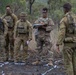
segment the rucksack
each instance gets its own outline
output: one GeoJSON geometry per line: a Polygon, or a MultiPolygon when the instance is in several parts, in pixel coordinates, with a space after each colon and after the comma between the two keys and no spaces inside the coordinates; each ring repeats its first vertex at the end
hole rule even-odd
{"type": "Polygon", "coordinates": [[[72,14],[68,14],[67,17],[68,22],[69,26],[68,25],[67,32],[69,32],[71,34],[72,34],[76,33],[76,15],[72,14]]]}

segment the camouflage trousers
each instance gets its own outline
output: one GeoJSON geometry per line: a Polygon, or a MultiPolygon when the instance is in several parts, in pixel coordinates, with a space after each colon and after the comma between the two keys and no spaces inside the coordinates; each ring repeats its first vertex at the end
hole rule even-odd
{"type": "Polygon", "coordinates": [[[28,38],[27,37],[29,36],[22,35],[21,36],[17,36],[14,43],[14,62],[26,62],[26,61],[28,54],[27,52],[28,48],[27,42],[28,38]]]}
{"type": "Polygon", "coordinates": [[[76,44],[72,44],[68,43],[67,45],[67,42],[64,46],[63,53],[64,57],[64,61],[67,75],[76,75],[76,44]]]}
{"type": "Polygon", "coordinates": [[[8,31],[8,33],[6,37],[6,60],[12,60],[13,62],[14,55],[13,57],[14,51],[14,40],[13,35],[13,31],[8,31]]]}
{"type": "Polygon", "coordinates": [[[5,47],[5,39],[4,35],[0,35],[0,62],[2,62],[6,60],[5,47]]]}
{"type": "Polygon", "coordinates": [[[50,35],[50,33],[45,33],[41,35],[38,35],[37,44],[37,48],[39,53],[39,57],[40,61],[41,59],[47,61],[45,60],[51,61],[49,60],[53,60],[53,52],[51,50],[52,45],[50,35]]]}

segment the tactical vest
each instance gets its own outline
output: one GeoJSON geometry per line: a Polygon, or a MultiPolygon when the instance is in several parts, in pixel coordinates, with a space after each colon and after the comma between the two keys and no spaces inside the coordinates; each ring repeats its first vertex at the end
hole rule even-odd
{"type": "MultiPolygon", "coordinates": [[[[49,22],[49,18],[40,18],[39,20],[40,24],[42,21],[45,25],[46,23],[45,28],[47,26],[49,22]]],[[[38,30],[42,30],[46,31],[44,28],[40,27],[39,26],[38,30]]]]}
{"type": "Polygon", "coordinates": [[[13,20],[14,19],[10,16],[6,16],[5,18],[8,24],[8,28],[10,29],[14,27],[13,20]]]}
{"type": "Polygon", "coordinates": [[[4,24],[1,18],[0,21],[0,34],[3,34],[4,32],[4,24]]]}
{"type": "Polygon", "coordinates": [[[76,17],[71,14],[68,14],[67,17],[68,22],[68,26],[66,28],[66,36],[76,36],[76,17]]]}
{"type": "Polygon", "coordinates": [[[38,21],[45,23],[43,24],[48,24],[49,20],[49,18],[40,18],[40,20],[38,21]]]}
{"type": "Polygon", "coordinates": [[[17,33],[20,34],[28,34],[28,28],[27,23],[23,22],[25,23],[21,22],[19,22],[17,26],[17,33]]]}
{"type": "Polygon", "coordinates": [[[76,40],[74,37],[76,37],[76,19],[74,15],[73,14],[69,14],[65,17],[67,17],[67,22],[68,20],[66,27],[66,32],[65,36],[64,43],[72,43],[76,42],[75,40],[76,40]]]}

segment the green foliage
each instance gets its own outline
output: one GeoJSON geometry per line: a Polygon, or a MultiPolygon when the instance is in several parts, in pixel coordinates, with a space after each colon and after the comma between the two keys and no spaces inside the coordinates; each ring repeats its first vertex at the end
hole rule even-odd
{"type": "Polygon", "coordinates": [[[15,14],[18,15],[20,12],[25,11],[28,15],[28,19],[32,21],[36,20],[40,15],[41,17],[41,9],[44,7],[50,8],[49,15],[49,17],[52,17],[55,21],[59,22],[63,15],[63,10],[62,12],[63,8],[62,7],[64,3],[69,2],[72,4],[73,8],[73,12],[75,12],[76,14],[76,0],[36,0],[35,1],[32,8],[32,15],[29,15],[29,4],[26,3],[26,0],[0,0],[0,14],[4,14],[5,12],[5,6],[9,4],[10,5],[11,5],[15,14]],[[49,3],[47,2],[49,1],[49,3]]]}
{"type": "Polygon", "coordinates": [[[13,12],[18,16],[20,13],[25,11],[26,9],[26,1],[24,0],[13,0],[12,4],[13,12]]]}
{"type": "Polygon", "coordinates": [[[14,0],[7,0],[9,1],[5,0],[0,0],[0,10],[1,14],[4,13],[6,5],[9,5],[10,3],[10,6],[13,1],[14,0]]]}
{"type": "Polygon", "coordinates": [[[37,2],[36,2],[33,4],[32,15],[29,15],[28,13],[30,12],[26,13],[28,14],[29,18],[28,18],[31,22],[31,19],[33,23],[37,18],[39,18],[41,15],[41,9],[47,5],[44,5],[44,4],[37,2]]]}
{"type": "MultiPolygon", "coordinates": [[[[41,3],[45,5],[45,1],[47,2],[47,5],[47,6],[45,7],[50,8],[49,13],[52,18],[57,22],[61,21],[60,20],[63,16],[64,12],[63,11],[63,7],[62,9],[63,4],[67,2],[71,3],[73,7],[73,10],[76,14],[76,0],[45,0],[44,1],[44,3],[41,3]],[[48,2],[49,1],[49,4],[48,2]]],[[[40,0],[42,1],[44,0],[42,0],[40,0]]],[[[37,1],[38,1],[39,0],[37,0],[37,1]]]]}
{"type": "Polygon", "coordinates": [[[25,8],[25,4],[26,0],[0,0],[0,13],[3,14],[5,13],[5,7],[8,5],[12,5],[10,6],[14,9],[12,10],[17,10],[17,11],[21,9],[24,9],[25,8]]]}

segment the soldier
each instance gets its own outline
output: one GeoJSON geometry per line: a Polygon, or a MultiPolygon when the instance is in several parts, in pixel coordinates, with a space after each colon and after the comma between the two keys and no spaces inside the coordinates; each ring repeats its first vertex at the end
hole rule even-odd
{"type": "Polygon", "coordinates": [[[63,53],[65,66],[67,75],[76,75],[76,15],[72,13],[74,12],[71,12],[71,9],[72,7],[70,3],[65,3],[63,6],[64,11],[65,15],[62,19],[60,23],[59,35],[58,36],[57,46],[58,50],[60,48],[58,47],[64,43],[63,53]]]}
{"type": "Polygon", "coordinates": [[[6,59],[7,57],[6,61],[11,60],[9,61],[13,61],[14,48],[13,50],[14,45],[13,32],[14,27],[17,20],[17,16],[16,15],[12,13],[11,7],[9,6],[10,5],[6,6],[6,14],[3,16],[4,20],[5,18],[8,24],[8,33],[6,37],[6,59]]]}
{"type": "Polygon", "coordinates": [[[0,62],[4,62],[6,60],[5,47],[5,36],[7,35],[8,29],[7,25],[8,25],[6,21],[7,20],[5,20],[1,18],[0,19],[0,62]]]}
{"type": "Polygon", "coordinates": [[[27,20],[26,19],[26,15],[23,11],[20,15],[20,20],[18,20],[14,29],[14,37],[15,41],[14,46],[14,62],[17,62],[15,63],[20,62],[26,62],[26,61],[28,54],[27,52],[28,48],[28,44],[32,39],[32,27],[31,23],[27,20]],[[22,47],[23,45],[23,49],[19,49],[22,47]]]}
{"type": "MultiPolygon", "coordinates": [[[[37,21],[36,19],[35,24],[39,24],[42,25],[38,27],[38,32],[36,36],[37,36],[37,42],[36,40],[37,44],[37,50],[39,51],[39,55],[40,55],[42,55],[40,56],[39,57],[39,59],[38,57],[39,61],[37,61],[32,64],[38,64],[40,60],[40,59],[41,56],[43,55],[46,57],[48,53],[46,52],[52,53],[51,48],[51,43],[50,32],[52,31],[54,24],[54,23],[51,18],[48,18],[48,9],[47,8],[43,8],[42,11],[42,17],[40,17],[37,21]],[[47,54],[46,55],[46,53],[47,53],[47,54]]],[[[49,60],[49,63],[47,64],[52,65],[52,60],[49,60]]],[[[51,53],[51,55],[52,55],[52,54],[51,53]]],[[[50,58],[51,58],[51,57],[50,56],[50,58]]],[[[43,58],[42,57],[42,59],[43,59],[43,58]]],[[[49,59],[49,58],[48,57],[48,59],[49,59]]]]}

